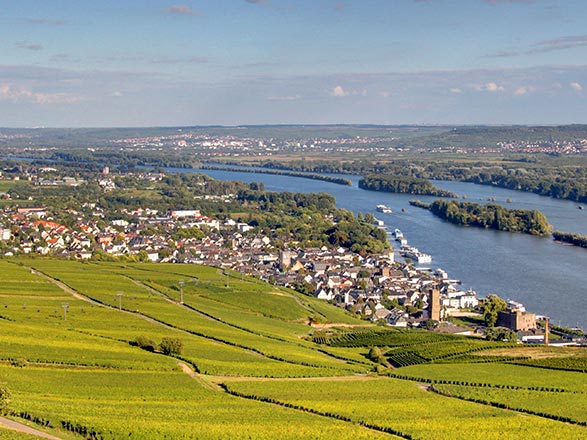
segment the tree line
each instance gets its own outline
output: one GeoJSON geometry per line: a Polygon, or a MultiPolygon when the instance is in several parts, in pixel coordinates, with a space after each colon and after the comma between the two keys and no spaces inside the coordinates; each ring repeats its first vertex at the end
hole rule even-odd
{"type": "Polygon", "coordinates": [[[587,248],[587,235],[582,235],[575,233],[558,231],[554,231],[552,235],[555,240],[566,243],[585,248],[587,248]]]}
{"type": "Polygon", "coordinates": [[[418,195],[428,195],[442,197],[457,197],[457,195],[451,192],[437,188],[428,180],[419,178],[397,175],[380,175],[367,175],[359,181],[359,187],[367,190],[388,192],[397,193],[404,193],[418,195]]]}

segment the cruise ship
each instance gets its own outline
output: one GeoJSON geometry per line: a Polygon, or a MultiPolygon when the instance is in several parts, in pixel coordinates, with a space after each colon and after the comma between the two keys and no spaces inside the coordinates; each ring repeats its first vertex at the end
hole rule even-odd
{"type": "Polygon", "coordinates": [[[377,205],[376,208],[377,211],[382,213],[389,214],[393,212],[391,208],[385,205],[377,205]]]}
{"type": "Polygon", "coordinates": [[[420,252],[417,248],[409,246],[403,246],[400,251],[400,254],[404,257],[410,258],[411,259],[419,264],[431,263],[432,259],[431,255],[420,252]]]}

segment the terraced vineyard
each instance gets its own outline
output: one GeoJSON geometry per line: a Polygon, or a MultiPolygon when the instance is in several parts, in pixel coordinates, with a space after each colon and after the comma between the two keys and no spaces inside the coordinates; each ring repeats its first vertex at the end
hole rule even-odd
{"type": "MultiPolygon", "coordinates": [[[[402,331],[370,326],[339,309],[298,293],[210,267],[156,264],[86,263],[45,259],[0,260],[0,385],[12,392],[7,408],[8,416],[64,439],[189,439],[276,438],[337,438],[501,438],[538,438],[541,431],[558,438],[587,438],[587,429],[583,425],[587,399],[584,352],[566,351],[562,357],[542,349],[523,350],[480,340],[418,331],[402,331]],[[180,341],[181,351],[165,355],[156,346],[165,339],[180,341]],[[380,347],[381,359],[371,359],[368,353],[373,346],[380,347]],[[310,317],[319,321],[323,328],[307,325],[310,317]],[[150,341],[148,349],[141,349],[137,341],[150,341]]],[[[0,427],[0,438],[23,439],[33,437],[0,427]]]]}

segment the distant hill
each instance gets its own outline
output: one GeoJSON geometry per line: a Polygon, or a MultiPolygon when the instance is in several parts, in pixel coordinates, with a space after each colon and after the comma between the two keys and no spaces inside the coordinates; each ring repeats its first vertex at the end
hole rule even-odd
{"type": "Polygon", "coordinates": [[[537,126],[523,126],[519,125],[503,126],[389,125],[375,125],[362,124],[358,125],[253,125],[231,126],[142,127],[114,128],[0,128],[0,146],[56,147],[60,148],[77,147],[93,147],[119,145],[118,141],[131,138],[191,136],[230,136],[238,139],[251,138],[280,141],[310,141],[314,139],[353,139],[360,143],[374,143],[383,142],[390,147],[401,147],[412,146],[424,148],[445,147],[452,146],[462,148],[485,146],[493,146],[500,142],[563,142],[587,139],[587,125],[537,126]]]}

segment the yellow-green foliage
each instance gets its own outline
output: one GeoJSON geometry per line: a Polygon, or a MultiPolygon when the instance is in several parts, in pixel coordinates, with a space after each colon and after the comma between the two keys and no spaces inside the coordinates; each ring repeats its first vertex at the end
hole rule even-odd
{"type": "Polygon", "coordinates": [[[577,439],[583,438],[587,432],[585,428],[542,418],[454,399],[447,398],[425,390],[423,386],[412,382],[381,378],[370,380],[351,380],[326,382],[311,380],[295,381],[247,382],[228,382],[228,388],[244,395],[273,399],[279,402],[296,405],[323,413],[329,413],[350,418],[354,421],[384,428],[391,428],[398,432],[417,438],[452,439],[543,439],[546,432],[554,438],[577,439]]]}
{"type": "Polygon", "coordinates": [[[522,389],[509,389],[451,385],[434,385],[440,391],[474,401],[482,401],[506,405],[510,408],[555,417],[566,417],[577,422],[587,423],[587,393],[572,392],[541,391],[522,389]]]}
{"type": "Polygon", "coordinates": [[[181,373],[100,371],[90,370],[59,370],[55,369],[0,367],[0,376],[10,382],[15,390],[13,408],[15,412],[26,411],[49,420],[56,426],[67,421],[92,429],[107,439],[136,438],[155,440],[160,439],[246,439],[351,438],[366,439],[383,437],[367,429],[314,415],[233,397],[219,390],[206,389],[197,381],[181,373]]]}
{"type": "MultiPolygon", "coordinates": [[[[366,357],[371,346],[379,345],[389,360],[414,357],[426,362],[449,362],[496,346],[482,341],[429,333],[387,330],[361,323],[359,330],[346,328],[318,330],[307,325],[308,318],[337,324],[360,323],[346,312],[314,299],[246,277],[224,273],[215,268],[190,265],[96,263],[43,259],[0,260],[0,379],[13,393],[9,409],[16,418],[50,422],[60,438],[139,438],[158,439],[307,438],[330,439],[394,437],[389,433],[402,433],[408,438],[471,439],[543,438],[544,432],[553,438],[585,438],[586,428],[576,424],[585,420],[587,387],[584,373],[541,369],[525,366],[499,364],[440,364],[414,365],[394,370],[378,365],[380,372],[399,375],[405,380],[367,377],[376,365],[366,357]],[[158,344],[165,338],[180,339],[182,348],[179,359],[131,345],[138,337],[158,344]],[[447,397],[426,390],[419,382],[433,383],[440,391],[460,397],[447,397]],[[267,402],[231,395],[216,383],[224,383],[232,390],[267,402]],[[509,401],[518,411],[491,407],[509,401]],[[184,305],[180,304],[179,280],[183,280],[184,305]],[[549,419],[559,416],[571,420],[575,425],[549,419]],[[483,394],[486,400],[477,404],[462,399],[477,400],[483,394]],[[120,311],[117,293],[123,293],[120,311]],[[546,386],[559,391],[539,391],[546,386]],[[523,415],[522,410],[543,416],[523,415]],[[548,396],[550,404],[539,398],[548,396]]],[[[26,436],[0,429],[0,438],[22,439],[26,436]]],[[[567,359],[556,366],[578,364],[567,359]]]]}

